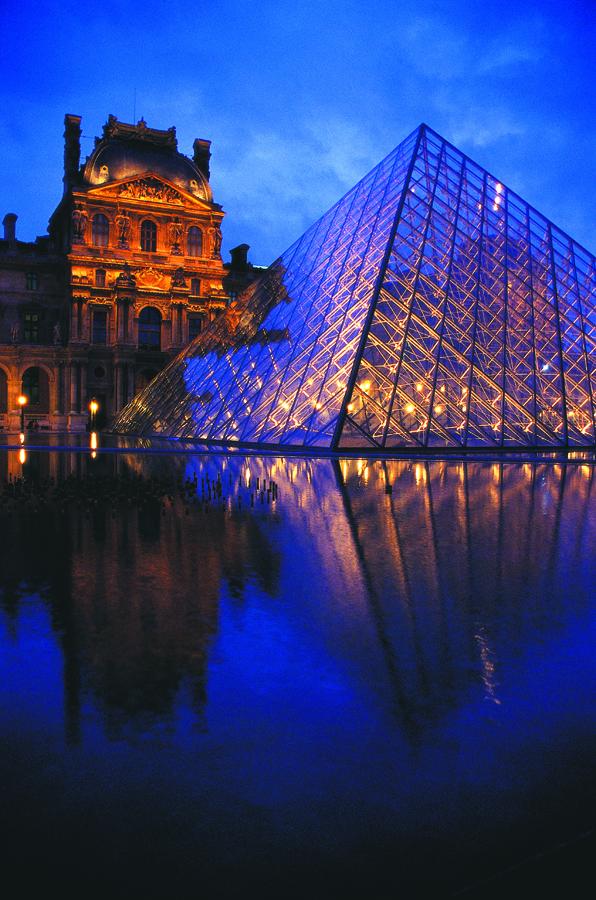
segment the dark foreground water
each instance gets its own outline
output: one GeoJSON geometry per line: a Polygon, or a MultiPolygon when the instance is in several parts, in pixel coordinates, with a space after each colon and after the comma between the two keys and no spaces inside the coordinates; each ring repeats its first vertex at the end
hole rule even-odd
{"type": "Polygon", "coordinates": [[[2,836],[0,882],[18,881],[15,896],[44,896],[49,889],[78,897],[234,897],[375,898],[464,896],[523,896],[539,876],[572,886],[594,823],[596,727],[595,478],[590,465],[541,463],[316,461],[230,457],[31,453],[22,465],[15,450],[0,453],[0,581],[0,767],[2,836]]]}

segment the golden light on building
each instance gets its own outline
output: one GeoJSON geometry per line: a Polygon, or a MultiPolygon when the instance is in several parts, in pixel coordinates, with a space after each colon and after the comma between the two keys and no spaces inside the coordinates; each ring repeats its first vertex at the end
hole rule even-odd
{"type": "Polygon", "coordinates": [[[408,403],[404,408],[406,413],[410,414],[414,412],[415,408],[414,404],[412,403],[408,403]]]}
{"type": "Polygon", "coordinates": [[[359,387],[362,391],[367,392],[368,392],[371,386],[371,384],[370,380],[365,380],[361,382],[360,381],[359,387]]]}
{"type": "Polygon", "coordinates": [[[434,408],[434,410],[435,414],[439,415],[440,414],[443,412],[443,407],[441,404],[437,404],[434,408]]]}

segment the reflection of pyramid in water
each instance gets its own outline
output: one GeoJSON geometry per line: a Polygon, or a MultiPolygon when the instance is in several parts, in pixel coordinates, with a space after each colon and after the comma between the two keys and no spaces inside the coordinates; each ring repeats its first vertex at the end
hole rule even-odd
{"type": "Polygon", "coordinates": [[[336,448],[579,446],[593,445],[596,374],[594,366],[596,260],[504,186],[426,127],[422,125],[301,237],[225,314],[178,356],[118,415],[115,431],[219,442],[336,448]]]}

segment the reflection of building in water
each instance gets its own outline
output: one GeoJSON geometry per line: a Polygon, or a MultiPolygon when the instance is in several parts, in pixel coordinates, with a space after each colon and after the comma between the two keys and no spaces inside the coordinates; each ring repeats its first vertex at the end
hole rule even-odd
{"type": "MultiPolygon", "coordinates": [[[[385,462],[343,461],[337,470],[355,548],[400,716],[411,725],[481,679],[487,700],[498,702],[499,646],[518,643],[523,648],[525,639],[543,620],[542,595],[526,596],[529,579],[554,583],[562,564],[576,566],[579,573],[590,552],[584,544],[589,506],[593,493],[594,472],[591,466],[514,463],[385,462]]],[[[557,599],[563,609],[569,599],[563,592],[557,599]]]]}
{"type": "MultiPolygon", "coordinates": [[[[198,710],[207,692],[206,673],[210,644],[217,631],[222,590],[234,599],[243,599],[248,579],[276,603],[275,633],[310,649],[320,644],[333,669],[365,691],[381,693],[411,739],[469,692],[479,692],[493,710],[501,699],[500,657],[525,648],[573,608],[587,604],[588,515],[594,491],[594,468],[584,464],[330,460],[204,456],[100,455],[93,461],[89,453],[30,454],[25,468],[31,480],[54,478],[69,488],[50,503],[36,498],[25,508],[1,495],[0,593],[6,614],[16,619],[21,596],[38,591],[49,604],[65,657],[65,683],[71,733],[76,736],[80,705],[90,691],[115,734],[130,723],[169,718],[181,687],[190,686],[198,710]],[[224,497],[211,503],[185,498],[175,486],[184,478],[196,497],[218,496],[213,486],[221,484],[224,497]],[[104,476],[100,498],[77,488],[93,470],[104,476]],[[142,474],[142,491],[128,490],[142,474]]],[[[0,479],[20,467],[0,451],[0,479]]]]}
{"type": "MultiPolygon", "coordinates": [[[[103,709],[107,727],[115,732],[127,725],[169,718],[179,689],[184,685],[192,691],[197,712],[205,699],[205,673],[209,644],[217,631],[219,602],[224,584],[232,597],[242,600],[247,578],[252,577],[266,593],[275,594],[279,562],[275,552],[264,536],[258,516],[222,505],[207,506],[151,487],[150,477],[172,472],[173,461],[144,460],[143,471],[147,481],[139,502],[124,499],[112,474],[117,473],[120,485],[135,468],[127,457],[103,458],[101,473],[105,479],[102,502],[75,491],[50,504],[40,501],[24,506],[4,500],[0,505],[0,523],[10,516],[11,527],[0,546],[0,596],[5,609],[16,616],[19,596],[38,590],[49,602],[65,656],[65,692],[71,737],[76,737],[80,705],[90,690],[103,709]]],[[[73,472],[89,477],[91,460],[81,454],[30,454],[29,478],[56,477],[59,466],[65,479],[73,472]]],[[[6,450],[0,454],[0,475],[8,465],[6,450]]]]}

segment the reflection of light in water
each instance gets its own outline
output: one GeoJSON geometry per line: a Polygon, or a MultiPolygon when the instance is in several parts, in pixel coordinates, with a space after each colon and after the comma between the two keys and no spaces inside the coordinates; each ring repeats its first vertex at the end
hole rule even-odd
{"type": "Polygon", "coordinates": [[[495,676],[495,672],[496,668],[493,659],[493,654],[485,634],[483,626],[479,626],[478,630],[475,634],[474,637],[479,646],[482,666],[482,679],[486,692],[486,698],[498,705],[502,704],[496,694],[497,682],[495,676]]]}
{"type": "Polygon", "coordinates": [[[21,464],[25,464],[27,460],[27,455],[26,451],[23,446],[19,451],[19,461],[21,464]]]}

